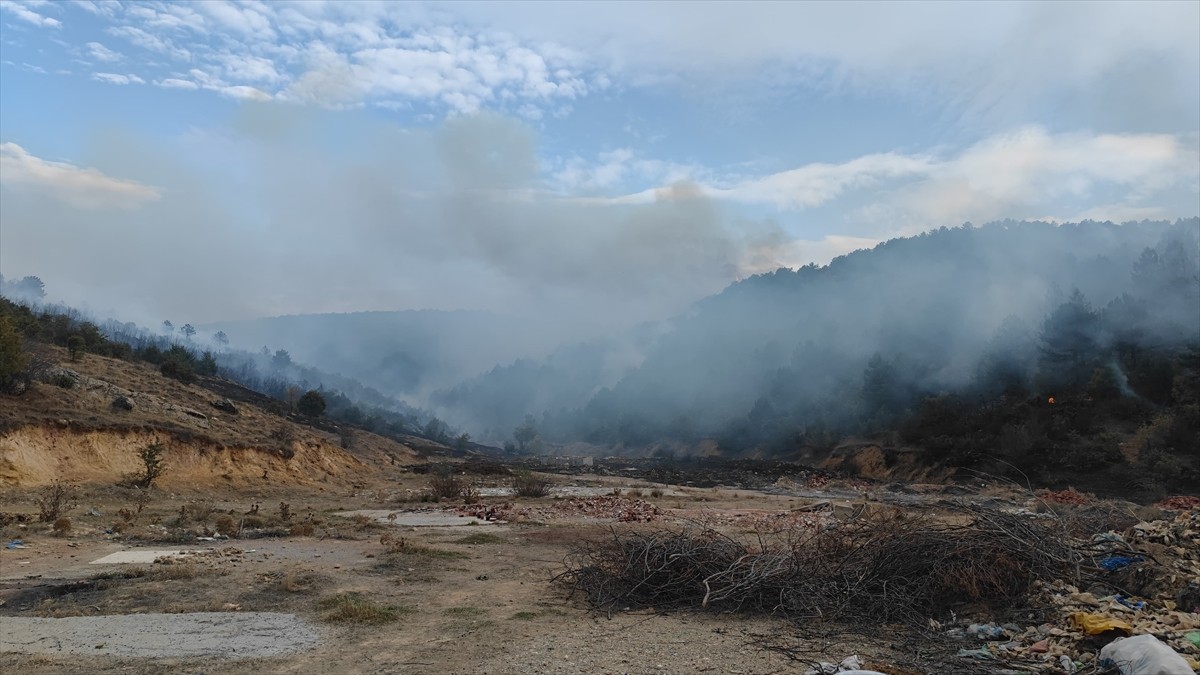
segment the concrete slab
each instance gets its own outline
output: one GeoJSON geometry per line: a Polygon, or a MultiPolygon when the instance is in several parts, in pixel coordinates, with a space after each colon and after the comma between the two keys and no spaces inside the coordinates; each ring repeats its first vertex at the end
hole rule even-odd
{"type": "Polygon", "coordinates": [[[355,510],[357,511],[338,512],[333,515],[351,518],[362,515],[384,524],[411,527],[445,527],[475,525],[489,525],[493,523],[475,517],[461,516],[452,512],[410,512],[386,510],[355,510]]]}
{"type": "Polygon", "coordinates": [[[279,656],[313,648],[320,642],[320,633],[315,627],[293,614],[257,612],[207,612],[201,613],[117,615],[61,618],[0,617],[0,652],[65,655],[108,655],[126,657],[171,658],[213,657],[237,659],[279,656]]]}

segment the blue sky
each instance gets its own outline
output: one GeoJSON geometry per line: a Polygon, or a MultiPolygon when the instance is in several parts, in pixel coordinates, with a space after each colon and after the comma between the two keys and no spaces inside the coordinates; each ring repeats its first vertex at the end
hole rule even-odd
{"type": "Polygon", "coordinates": [[[1200,208],[1200,3],[621,3],[47,2],[2,0],[0,12],[0,269],[7,277],[39,273],[62,299],[126,313],[203,321],[282,313],[433,307],[525,312],[598,325],[664,316],[748,273],[818,262],[885,239],[934,228],[1004,218],[1125,220],[1195,216],[1200,208]]]}

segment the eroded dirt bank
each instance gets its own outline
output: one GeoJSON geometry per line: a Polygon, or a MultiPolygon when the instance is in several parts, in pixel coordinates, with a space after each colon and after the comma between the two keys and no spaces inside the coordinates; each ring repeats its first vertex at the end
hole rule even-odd
{"type": "Polygon", "coordinates": [[[143,468],[137,451],[156,441],[166,447],[163,456],[168,468],[158,482],[164,489],[225,485],[245,485],[268,481],[274,484],[307,485],[355,475],[364,469],[363,462],[333,443],[315,438],[262,447],[232,448],[201,440],[184,441],[169,435],[148,431],[83,431],[51,425],[23,426],[0,437],[0,483],[9,487],[34,487],[58,480],[87,484],[113,484],[143,468]]]}

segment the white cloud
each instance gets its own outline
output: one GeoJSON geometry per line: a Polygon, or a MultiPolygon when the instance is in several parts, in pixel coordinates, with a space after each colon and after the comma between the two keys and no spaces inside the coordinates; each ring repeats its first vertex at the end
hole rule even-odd
{"type": "Polygon", "coordinates": [[[191,90],[199,89],[199,85],[192,81],[175,78],[165,78],[154,82],[154,84],[160,87],[191,90]]]}
{"type": "MultiPolygon", "coordinates": [[[[1120,209],[1108,207],[1106,219],[1121,220],[1148,207],[1140,202],[1174,186],[1194,186],[1200,177],[1200,154],[1195,145],[1175,136],[1163,134],[1052,134],[1040,127],[1032,126],[984,139],[951,158],[933,165],[925,179],[904,186],[876,205],[880,217],[908,225],[911,230],[970,221],[979,223],[1002,218],[1033,217],[1068,203],[1121,203],[1120,209]]],[[[1102,207],[1085,207],[1082,213],[1098,217],[1102,207]]],[[[1081,212],[1059,213],[1059,220],[1075,219],[1081,212]]]]}
{"type": "MultiPolygon", "coordinates": [[[[595,163],[589,163],[581,158],[573,157],[561,162],[551,173],[549,180],[550,187],[556,192],[563,195],[618,190],[627,183],[662,185],[697,182],[702,183],[714,183],[711,170],[694,164],[684,164],[639,156],[634,149],[626,147],[598,153],[595,163]]],[[[615,203],[648,203],[658,199],[659,188],[653,188],[641,193],[614,198],[585,198],[596,203],[611,201],[615,203]]]]}
{"type": "Polygon", "coordinates": [[[96,2],[89,0],[73,0],[73,4],[94,15],[111,18],[121,7],[117,0],[103,0],[96,2]]]}
{"type": "Polygon", "coordinates": [[[81,209],[124,208],[135,208],[160,197],[159,189],[138,182],[110,177],[94,168],[82,168],[68,163],[48,161],[32,155],[14,142],[0,143],[0,182],[5,188],[30,189],[48,194],[81,209]]]}
{"type": "Polygon", "coordinates": [[[29,9],[30,6],[36,6],[36,4],[26,3],[19,3],[13,0],[9,0],[4,2],[0,2],[0,8],[11,13],[21,20],[36,26],[52,28],[61,28],[62,24],[59,20],[40,14],[29,9]]]}
{"type": "Polygon", "coordinates": [[[218,92],[227,97],[244,100],[259,101],[267,101],[273,99],[272,95],[254,87],[242,85],[218,87],[218,92]]]}
{"type": "MultiPolygon", "coordinates": [[[[1156,88],[1155,97],[1194,112],[1200,74],[1200,3],[1159,2],[1051,3],[968,3],[955,5],[933,2],[875,3],[622,3],[484,3],[448,6],[466,25],[509,30],[526,42],[554,41],[590,56],[589,63],[629,84],[684,80],[699,88],[748,81],[785,91],[799,82],[835,89],[867,87],[923,96],[931,90],[940,102],[953,101],[976,113],[1016,117],[1050,98],[1085,91],[1127,91],[1149,76],[1159,82],[1164,71],[1175,86],[1156,88]]],[[[1194,123],[1194,114],[1179,119],[1194,123]]],[[[1110,99],[1108,106],[1124,105],[1110,99]]]]}
{"type": "Polygon", "coordinates": [[[205,73],[207,79],[223,83],[210,88],[221,93],[246,92],[245,88],[226,92],[220,87],[251,87],[281,99],[339,109],[383,101],[389,106],[405,103],[431,104],[464,114],[488,106],[502,107],[531,120],[569,110],[561,104],[588,92],[587,76],[581,56],[559,44],[520,42],[504,32],[474,30],[456,21],[446,26],[447,14],[441,7],[434,13],[419,5],[348,3],[235,4],[216,0],[190,4],[126,5],[107,32],[205,73]]]}
{"type": "Polygon", "coordinates": [[[891,179],[922,175],[928,173],[933,164],[929,158],[886,153],[868,155],[840,164],[813,163],[794,169],[740,182],[728,188],[708,188],[712,196],[744,202],[770,204],[780,209],[799,209],[820,206],[853,189],[867,187],[891,179]]]}
{"type": "Polygon", "coordinates": [[[125,39],[136,46],[172,57],[177,60],[186,62],[191,60],[192,54],[188,49],[176,46],[171,40],[160,37],[135,26],[124,25],[109,28],[107,33],[125,39]]]}
{"type": "Polygon", "coordinates": [[[270,60],[262,57],[250,55],[240,55],[225,53],[218,57],[224,68],[226,77],[237,81],[275,83],[285,78],[277,72],[274,63],[270,60]]]}
{"type": "Polygon", "coordinates": [[[92,79],[99,81],[117,85],[140,84],[146,83],[142,78],[134,74],[119,74],[100,72],[92,74],[92,79]]]}
{"type": "MultiPolygon", "coordinates": [[[[744,204],[771,206],[782,212],[812,209],[843,198],[851,200],[849,222],[899,226],[910,234],[934,227],[1007,218],[1039,217],[1049,208],[1072,203],[1110,203],[1110,219],[1152,213],[1143,201],[1171,189],[1190,186],[1194,193],[1200,177],[1200,153],[1194,138],[1164,134],[1133,134],[1051,133],[1039,126],[1029,126],[989,137],[949,155],[887,153],[866,155],[840,164],[812,163],[785,171],[749,178],[716,180],[699,168],[675,166],[680,172],[658,182],[664,186],[683,180],[697,180],[697,188],[709,197],[744,204]]],[[[642,176],[652,176],[652,162],[633,159],[628,150],[603,154],[593,167],[574,160],[554,175],[551,182],[571,191],[618,186],[638,167],[642,176]]],[[[591,201],[619,204],[648,203],[662,198],[663,186],[614,197],[599,197],[591,201]]],[[[1076,220],[1099,213],[1090,207],[1059,215],[1060,220],[1076,220]]]]}
{"type": "Polygon", "coordinates": [[[274,40],[276,33],[271,27],[271,22],[264,12],[270,12],[269,8],[260,5],[262,12],[251,6],[240,7],[223,0],[206,0],[193,6],[200,12],[224,27],[230,29],[244,36],[265,40],[274,40]]]}
{"type": "Polygon", "coordinates": [[[102,44],[98,42],[88,42],[87,46],[90,56],[98,61],[107,62],[115,62],[124,59],[123,55],[106,47],[102,44]]]}

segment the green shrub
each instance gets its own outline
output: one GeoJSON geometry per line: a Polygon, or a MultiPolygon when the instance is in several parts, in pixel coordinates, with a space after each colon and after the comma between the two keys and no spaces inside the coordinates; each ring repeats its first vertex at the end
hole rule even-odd
{"type": "Polygon", "coordinates": [[[73,376],[67,373],[60,373],[50,378],[50,383],[64,389],[72,389],[78,384],[78,380],[73,376]]]}
{"type": "Polygon", "coordinates": [[[322,394],[315,390],[310,390],[301,396],[297,402],[297,411],[301,414],[307,417],[314,418],[320,417],[326,409],[326,402],[322,394]]]}
{"type": "Polygon", "coordinates": [[[160,373],[169,378],[174,379],[186,384],[190,384],[196,381],[197,378],[190,364],[183,359],[171,357],[164,361],[160,367],[160,373]]]}
{"type": "Polygon", "coordinates": [[[547,480],[528,471],[519,471],[514,474],[512,482],[512,487],[518,496],[527,497],[545,497],[549,492],[550,482],[547,480]]]}
{"type": "Polygon", "coordinates": [[[162,456],[166,448],[159,442],[155,442],[139,450],[138,454],[143,466],[142,474],[136,478],[136,487],[149,488],[155,480],[163,474],[166,468],[162,456]]]}

